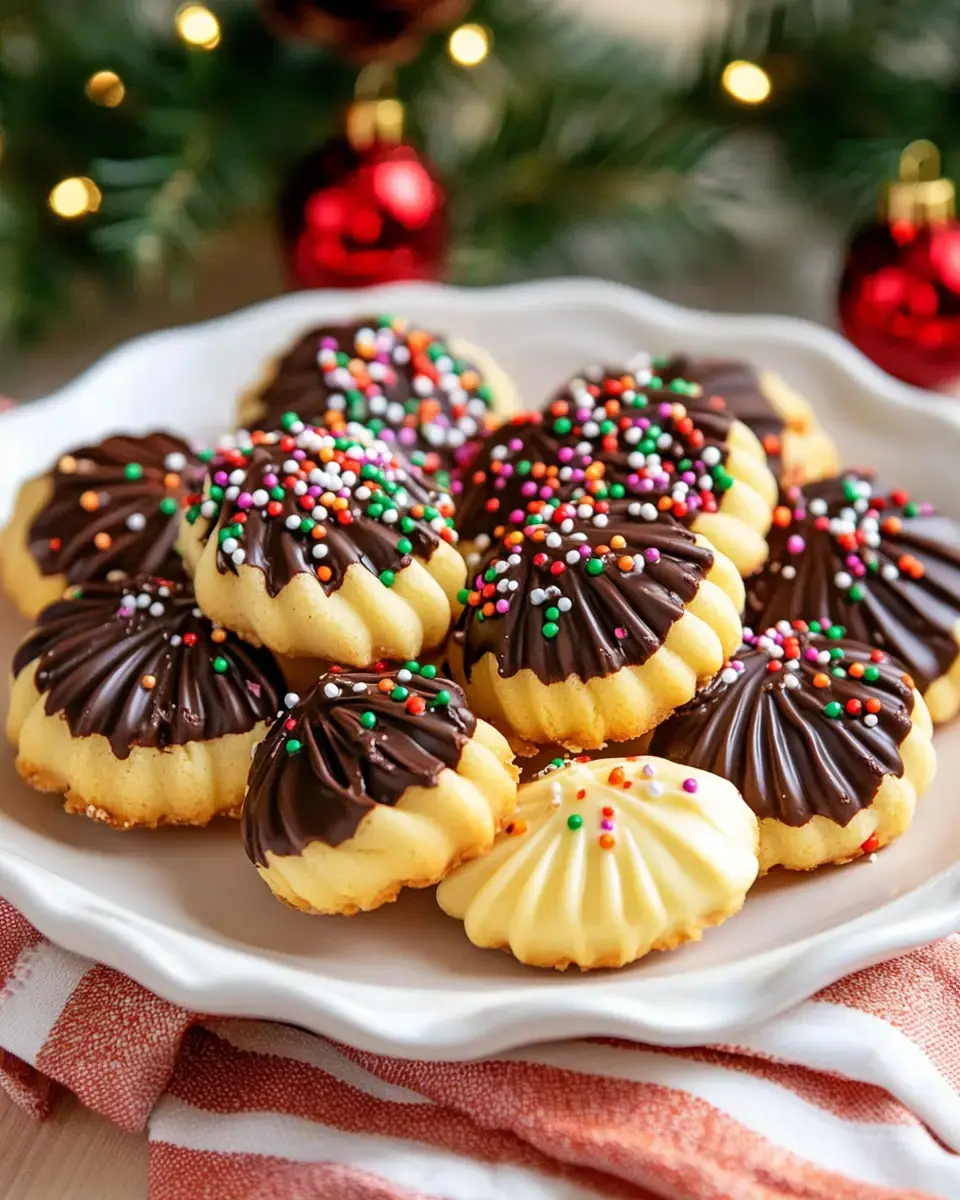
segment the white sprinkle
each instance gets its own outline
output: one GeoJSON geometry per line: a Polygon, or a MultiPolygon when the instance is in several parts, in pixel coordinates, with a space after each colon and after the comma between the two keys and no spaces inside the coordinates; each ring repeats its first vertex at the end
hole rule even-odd
{"type": "Polygon", "coordinates": [[[231,555],[239,548],[239,543],[236,538],[231,537],[224,540],[221,544],[221,548],[224,554],[231,555]]]}
{"type": "Polygon", "coordinates": [[[291,531],[300,528],[301,518],[295,514],[291,514],[286,518],[284,523],[286,528],[291,531]]]}
{"type": "Polygon", "coordinates": [[[531,591],[529,599],[531,604],[535,606],[542,605],[546,598],[546,593],[544,589],[540,588],[536,588],[531,591]]]}
{"type": "Polygon", "coordinates": [[[201,503],[200,512],[203,517],[208,519],[214,517],[218,510],[217,503],[211,499],[207,499],[201,503]]]}
{"type": "Polygon", "coordinates": [[[127,528],[132,531],[137,532],[142,531],[146,525],[146,518],[143,513],[136,512],[129,515],[125,523],[127,528]]]}
{"type": "Polygon", "coordinates": [[[567,612],[571,610],[572,606],[572,600],[568,597],[560,597],[557,602],[557,606],[561,612],[567,612]]]}
{"type": "Polygon", "coordinates": [[[565,556],[565,560],[568,564],[573,565],[577,564],[580,561],[581,557],[580,553],[576,550],[570,550],[565,556]]]}
{"type": "Polygon", "coordinates": [[[322,541],[315,544],[312,550],[312,556],[316,559],[322,559],[326,557],[328,553],[328,548],[322,541]]]}
{"type": "Polygon", "coordinates": [[[796,675],[792,674],[784,675],[784,684],[787,689],[795,689],[801,686],[800,681],[796,675]]]}
{"type": "Polygon", "coordinates": [[[700,456],[703,463],[707,466],[713,466],[718,464],[721,459],[721,452],[719,448],[715,446],[706,446],[703,450],[700,456]]]}
{"type": "Polygon", "coordinates": [[[203,615],[202,610],[196,605],[192,610],[192,614],[194,617],[201,618],[203,615]]]}
{"type": "Polygon", "coordinates": [[[648,794],[655,798],[662,796],[664,792],[664,788],[663,784],[656,780],[652,780],[648,785],[648,794]]]}
{"type": "Polygon", "coordinates": [[[230,484],[238,485],[244,482],[246,475],[246,471],[240,468],[235,468],[230,474],[228,478],[230,484]]]}
{"type": "Polygon", "coordinates": [[[308,483],[304,480],[299,480],[294,484],[293,491],[295,495],[301,496],[306,494],[308,490],[308,483]]]}
{"type": "Polygon", "coordinates": [[[412,678],[412,672],[405,668],[402,668],[396,672],[397,680],[401,683],[409,682],[412,678]]]}
{"type": "Polygon", "coordinates": [[[790,580],[794,579],[796,576],[796,568],[790,564],[783,567],[781,574],[783,578],[790,580]]]}
{"type": "Polygon", "coordinates": [[[324,685],[324,695],[329,699],[333,699],[339,697],[341,694],[340,688],[335,684],[331,682],[324,685]]]}
{"type": "Polygon", "coordinates": [[[264,507],[269,502],[269,494],[264,488],[257,488],[252,494],[252,499],[255,507],[260,508],[264,507]]]}
{"type": "Polygon", "coordinates": [[[357,694],[363,693],[367,691],[369,687],[365,684],[359,682],[352,685],[352,691],[357,694]]]}
{"type": "Polygon", "coordinates": [[[328,511],[323,505],[318,505],[311,511],[311,516],[314,520],[319,521],[325,520],[328,516],[328,511]]]}
{"type": "Polygon", "coordinates": [[[236,499],[239,494],[239,487],[236,485],[230,485],[225,491],[224,496],[227,501],[232,501],[236,499]]]}
{"type": "Polygon", "coordinates": [[[878,715],[870,713],[864,716],[863,721],[867,727],[872,728],[878,724],[878,715]]]}
{"type": "Polygon", "coordinates": [[[720,678],[723,683],[730,685],[736,682],[739,677],[738,672],[732,668],[726,668],[720,673],[720,678]]]}
{"type": "Polygon", "coordinates": [[[884,580],[891,582],[899,578],[900,573],[898,568],[893,563],[887,563],[881,569],[881,575],[884,580]]]}
{"type": "Polygon", "coordinates": [[[169,644],[173,647],[178,647],[182,642],[182,637],[178,634],[173,634],[169,640],[169,644]]]}
{"type": "Polygon", "coordinates": [[[828,508],[827,502],[822,499],[818,498],[810,501],[808,508],[811,515],[815,517],[826,515],[828,508]]]}
{"type": "Polygon", "coordinates": [[[238,548],[232,553],[231,557],[233,564],[237,566],[242,565],[246,557],[246,551],[242,548],[238,548]]]}
{"type": "Polygon", "coordinates": [[[136,601],[136,606],[141,609],[145,609],[149,608],[152,602],[152,597],[146,592],[138,594],[136,601]]]}
{"type": "Polygon", "coordinates": [[[162,616],[165,612],[165,606],[159,601],[154,601],[149,607],[148,611],[151,616],[156,617],[162,616]]]}
{"type": "Polygon", "coordinates": [[[164,460],[164,465],[167,470],[175,472],[181,471],[186,465],[186,458],[181,452],[174,452],[167,455],[164,460]]]}
{"type": "Polygon", "coordinates": [[[285,695],[283,700],[284,706],[288,709],[294,708],[299,702],[300,698],[298,694],[294,692],[290,692],[285,695]]]}
{"type": "Polygon", "coordinates": [[[834,582],[837,587],[843,590],[845,590],[849,588],[853,582],[852,577],[848,572],[840,571],[834,575],[834,582]]]}
{"type": "Polygon", "coordinates": [[[593,519],[593,526],[600,528],[605,528],[608,524],[608,518],[606,514],[597,514],[593,519]]]}
{"type": "Polygon", "coordinates": [[[283,463],[282,470],[285,474],[297,474],[300,470],[300,465],[295,459],[288,459],[283,463]]]}
{"type": "Polygon", "coordinates": [[[558,547],[562,544],[562,540],[561,535],[555,532],[550,532],[545,539],[545,543],[548,548],[554,549],[558,547]]]}

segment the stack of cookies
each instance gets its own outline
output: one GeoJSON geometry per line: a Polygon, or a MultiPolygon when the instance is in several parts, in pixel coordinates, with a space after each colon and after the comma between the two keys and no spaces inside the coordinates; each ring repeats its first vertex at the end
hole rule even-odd
{"type": "Polygon", "coordinates": [[[378,908],[406,887],[438,886],[438,902],[479,946],[504,948],[532,966],[617,966],[688,941],[738,911],[755,879],[775,866],[800,871],[871,854],[904,832],[935,769],[931,727],[960,709],[960,526],[863,472],[841,473],[836,450],[806,401],[780,380],[739,361],[678,356],[591,367],[562,382],[537,411],[523,413],[510,378],[482,351],[391,316],[310,329],[268,363],[238,400],[238,431],[199,451],[169,433],[114,437],[64,453],[44,476],[26,483],[0,543],[0,581],[34,626],[16,654],[8,727],[21,777],[38,790],[63,793],[67,808],[117,827],[206,824],[217,815],[240,815],[246,852],[275,896],[305,913],[346,914],[378,908]]]}

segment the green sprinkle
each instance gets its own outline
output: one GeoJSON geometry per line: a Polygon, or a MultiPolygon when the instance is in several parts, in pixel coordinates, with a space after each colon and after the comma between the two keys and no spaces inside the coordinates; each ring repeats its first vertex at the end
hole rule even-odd
{"type": "Polygon", "coordinates": [[[218,543],[221,544],[228,538],[232,536],[232,532],[230,527],[223,527],[218,532],[218,543]]]}
{"type": "Polygon", "coordinates": [[[867,682],[872,683],[877,681],[880,676],[880,669],[876,666],[872,665],[865,668],[863,675],[863,679],[867,682]]]}
{"type": "MultiPolygon", "coordinates": [[[[467,588],[461,588],[457,594],[457,601],[461,604],[466,604],[469,598],[470,592],[467,588]]],[[[398,550],[400,547],[398,543],[398,550]]],[[[408,670],[410,668],[408,663],[408,670]]]]}
{"type": "Polygon", "coordinates": [[[813,633],[821,633],[821,625],[819,621],[814,620],[809,622],[808,625],[809,631],[813,633]]]}
{"type": "Polygon", "coordinates": [[[560,756],[550,760],[549,766],[556,768],[561,768],[564,764],[564,759],[560,756]]]}
{"type": "Polygon", "coordinates": [[[191,525],[195,524],[200,515],[200,508],[199,504],[193,504],[188,510],[186,514],[187,522],[191,525]]]}
{"type": "Polygon", "coordinates": [[[211,499],[217,502],[223,501],[224,496],[224,490],[218,485],[212,485],[209,494],[211,499]]]}
{"type": "Polygon", "coordinates": [[[177,510],[177,501],[171,497],[165,497],[160,501],[159,509],[162,514],[168,516],[173,515],[177,510]]]}
{"type": "Polygon", "coordinates": [[[436,666],[432,664],[426,664],[420,669],[420,673],[423,678],[430,680],[434,679],[437,675],[438,671],[436,666]]]}
{"type": "Polygon", "coordinates": [[[550,639],[556,637],[559,631],[559,626],[554,622],[546,622],[542,628],[542,633],[545,638],[550,639]]]}
{"type": "Polygon", "coordinates": [[[213,449],[205,449],[198,452],[197,456],[199,460],[205,463],[211,461],[215,452],[213,449]]]}
{"type": "Polygon", "coordinates": [[[415,660],[410,660],[404,663],[404,668],[414,673],[419,673],[421,668],[419,663],[415,660]]]}
{"type": "Polygon", "coordinates": [[[485,582],[489,583],[494,582],[497,578],[497,571],[491,566],[484,574],[483,578],[485,582]]]}
{"type": "MultiPolygon", "coordinates": [[[[406,555],[412,553],[413,545],[411,541],[405,537],[399,540],[397,544],[397,549],[402,555],[406,555]]],[[[469,592],[464,590],[465,594],[461,603],[465,602],[469,592]]],[[[458,593],[459,598],[460,593],[458,593]]]]}
{"type": "Polygon", "coordinates": [[[366,510],[366,515],[375,520],[379,519],[383,515],[384,509],[382,503],[375,501],[369,504],[366,510]]]}
{"type": "Polygon", "coordinates": [[[316,523],[311,517],[304,517],[300,523],[300,531],[308,535],[312,531],[316,524],[316,523]]]}
{"type": "Polygon", "coordinates": [[[443,689],[437,693],[437,694],[431,702],[431,706],[444,707],[449,705],[451,701],[451,696],[449,690],[443,689]]]}
{"type": "Polygon", "coordinates": [[[610,419],[606,419],[600,425],[600,433],[605,436],[616,432],[617,427],[616,422],[610,419]]]}
{"type": "Polygon", "coordinates": [[[841,678],[847,678],[847,671],[843,668],[838,666],[831,669],[831,673],[834,677],[841,678]]]}
{"type": "Polygon", "coordinates": [[[615,499],[623,498],[626,493],[626,489],[624,485],[619,483],[615,483],[610,486],[609,492],[611,497],[615,499]]]}
{"type": "Polygon", "coordinates": [[[829,627],[826,632],[827,637],[832,640],[838,640],[844,637],[845,633],[845,627],[835,624],[829,627]]]}
{"type": "Polygon", "coordinates": [[[290,755],[294,755],[302,750],[302,744],[298,739],[292,738],[285,743],[286,752],[290,755]]]}
{"type": "Polygon", "coordinates": [[[376,717],[373,712],[368,710],[363,712],[360,717],[360,723],[362,727],[368,730],[372,730],[376,725],[376,717]]]}
{"type": "Polygon", "coordinates": [[[832,659],[841,659],[845,657],[845,653],[843,649],[839,647],[832,647],[829,652],[832,659]]]}
{"type": "Polygon", "coordinates": [[[579,830],[583,824],[583,817],[579,814],[574,813],[569,816],[567,820],[568,828],[573,831],[579,830]]]}
{"type": "Polygon", "coordinates": [[[405,687],[401,685],[397,685],[390,693],[391,700],[399,702],[405,700],[409,695],[409,690],[405,687]]]}
{"type": "Polygon", "coordinates": [[[544,619],[549,622],[558,621],[560,614],[559,608],[552,606],[544,611],[544,619]]]}
{"type": "Polygon", "coordinates": [[[229,663],[227,659],[221,656],[217,656],[213,661],[212,665],[215,672],[219,674],[225,674],[229,668],[229,663]]]}
{"type": "Polygon", "coordinates": [[[416,523],[412,518],[405,516],[399,521],[400,528],[403,533],[412,533],[416,528],[416,523]]]}
{"type": "Polygon", "coordinates": [[[832,701],[824,706],[823,711],[824,715],[832,719],[839,718],[842,712],[842,707],[840,703],[836,701],[832,701]]]}
{"type": "Polygon", "coordinates": [[[300,419],[296,413],[291,411],[288,411],[281,415],[281,427],[287,432],[294,424],[298,423],[300,419]]]}
{"type": "Polygon", "coordinates": [[[516,473],[521,476],[526,476],[532,469],[532,461],[524,459],[516,464],[516,473]]]}
{"type": "Polygon", "coordinates": [[[569,418],[561,417],[555,421],[554,430],[557,434],[564,435],[570,432],[572,424],[569,418]]]}
{"type": "Polygon", "coordinates": [[[143,466],[138,463],[129,463],[124,466],[124,475],[127,480],[136,481],[142,479],[144,472],[143,466]]]}
{"type": "Polygon", "coordinates": [[[476,395],[480,398],[487,404],[493,403],[493,393],[491,388],[487,383],[482,383],[476,389],[476,395]]]}
{"type": "Polygon", "coordinates": [[[278,485],[269,490],[271,498],[277,501],[282,501],[285,497],[286,494],[282,486],[278,485]]]}
{"type": "Polygon", "coordinates": [[[379,578],[381,583],[388,588],[392,587],[395,582],[396,576],[392,570],[385,570],[380,573],[379,578]]]}
{"type": "Polygon", "coordinates": [[[916,503],[912,501],[908,501],[903,507],[902,512],[905,517],[913,517],[917,515],[918,511],[918,507],[916,503]]]}
{"type": "Polygon", "coordinates": [[[586,564],[586,570],[589,575],[593,576],[597,576],[603,572],[604,568],[602,558],[595,557],[588,560],[586,564]]]}
{"type": "Polygon", "coordinates": [[[852,602],[858,602],[862,600],[866,594],[865,589],[862,584],[856,583],[849,588],[848,597],[852,602]]]}

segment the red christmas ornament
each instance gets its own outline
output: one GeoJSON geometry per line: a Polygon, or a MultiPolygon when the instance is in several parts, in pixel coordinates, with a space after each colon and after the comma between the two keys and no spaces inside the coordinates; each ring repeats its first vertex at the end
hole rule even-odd
{"type": "Polygon", "coordinates": [[[917,386],[936,388],[960,376],[960,225],[955,218],[955,190],[952,181],[939,177],[939,153],[930,142],[914,142],[903,152],[899,180],[886,186],[879,222],[860,231],[852,242],[840,285],[839,312],[843,332],[861,351],[889,373],[917,386]]]}
{"type": "Polygon", "coordinates": [[[321,146],[295,169],[282,193],[280,218],[289,278],[294,288],[350,288],[403,280],[431,280],[439,277],[445,265],[448,240],[445,191],[422,153],[400,140],[400,108],[394,100],[355,103],[348,114],[346,134],[321,146]]]}

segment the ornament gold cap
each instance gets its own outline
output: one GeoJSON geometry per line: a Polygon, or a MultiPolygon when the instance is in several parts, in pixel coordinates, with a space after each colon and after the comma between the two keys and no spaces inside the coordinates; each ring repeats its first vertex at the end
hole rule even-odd
{"type": "Polygon", "coordinates": [[[347,109],[345,126],[347,138],[355,151],[363,151],[376,144],[398,145],[402,140],[404,116],[403,104],[393,96],[394,73],[391,67],[381,63],[373,63],[362,70],[357,77],[354,100],[347,109]]]}
{"type": "Polygon", "coordinates": [[[953,181],[940,176],[941,163],[940,152],[932,142],[922,139],[910,143],[901,154],[898,179],[885,184],[880,201],[880,219],[885,222],[906,221],[916,225],[943,223],[954,218],[956,207],[956,190],[953,181]]]}

